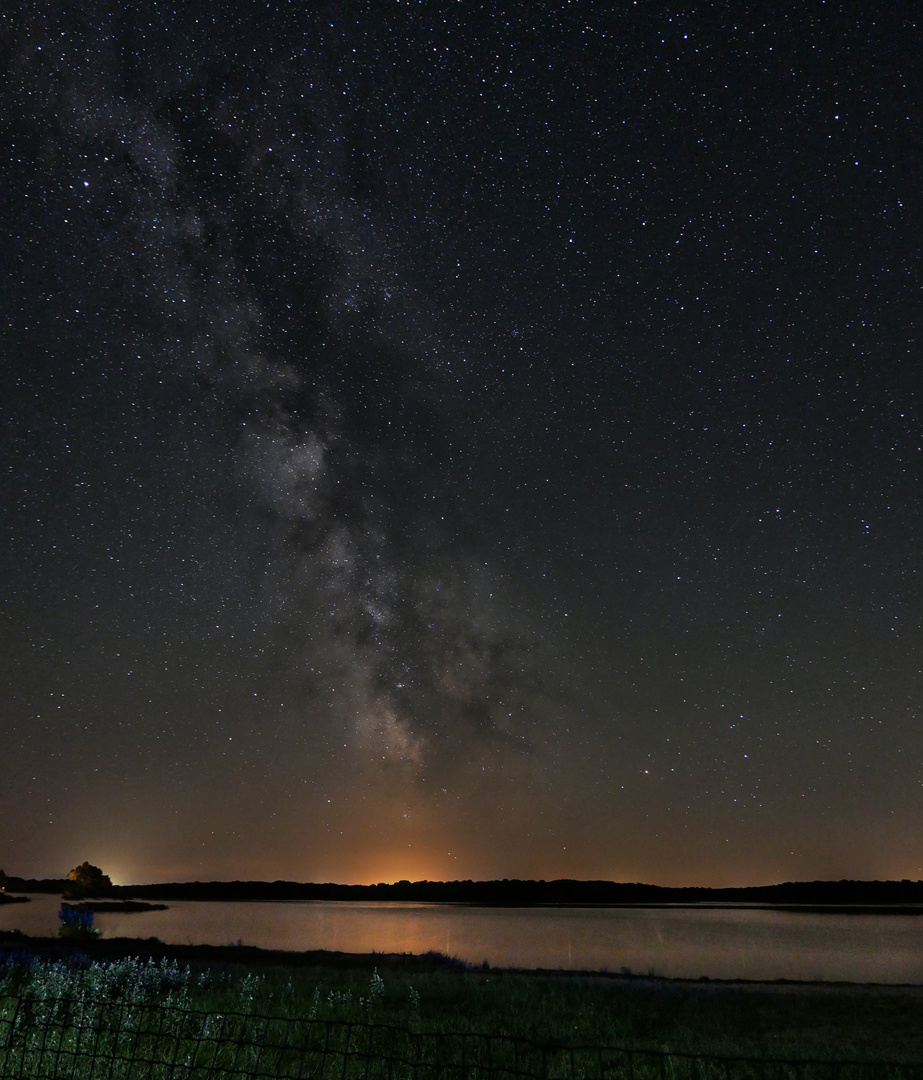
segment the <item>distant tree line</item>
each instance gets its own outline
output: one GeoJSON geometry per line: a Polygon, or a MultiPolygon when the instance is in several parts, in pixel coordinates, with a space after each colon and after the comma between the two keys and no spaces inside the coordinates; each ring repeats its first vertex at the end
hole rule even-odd
{"type": "Polygon", "coordinates": [[[26,879],[8,876],[0,869],[0,886],[8,892],[55,892],[72,897],[99,896],[168,899],[229,900],[258,900],[399,901],[521,907],[549,905],[572,906],[578,905],[751,904],[774,906],[857,906],[923,904],[923,881],[832,881],[788,882],[776,885],[732,888],[667,887],[635,883],[558,879],[554,881],[510,879],[484,881],[460,880],[445,882],[402,880],[391,884],[351,885],[282,881],[178,882],[130,886],[113,886],[107,874],[86,861],[62,879],[26,879]]]}
{"type": "Polygon", "coordinates": [[[791,882],[770,886],[712,889],[699,887],[677,888],[605,881],[503,879],[488,881],[399,881],[393,884],[353,885],[253,881],[170,883],[113,889],[114,894],[121,893],[141,898],[239,900],[369,900],[475,904],[491,906],[601,905],[737,903],[796,906],[803,905],[878,905],[923,903],[923,881],[835,881],[791,882]]]}

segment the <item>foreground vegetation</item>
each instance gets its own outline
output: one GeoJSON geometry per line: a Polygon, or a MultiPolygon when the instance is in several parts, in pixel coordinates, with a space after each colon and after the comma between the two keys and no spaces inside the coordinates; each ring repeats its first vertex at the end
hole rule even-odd
{"type": "Polygon", "coordinates": [[[687,983],[625,977],[503,972],[468,968],[441,957],[427,970],[403,968],[389,957],[363,968],[252,966],[124,957],[100,961],[80,949],[53,959],[22,950],[0,955],[0,1024],[11,1019],[20,998],[28,998],[32,1022],[84,1016],[97,1002],[112,1007],[184,1009],[221,1017],[233,1014],[294,1017],[302,1020],[364,1022],[392,1025],[416,1032],[484,1032],[558,1045],[611,1045],[662,1051],[770,1057],[923,1060],[923,988],[771,985],[764,987],[701,982],[687,983]]]}

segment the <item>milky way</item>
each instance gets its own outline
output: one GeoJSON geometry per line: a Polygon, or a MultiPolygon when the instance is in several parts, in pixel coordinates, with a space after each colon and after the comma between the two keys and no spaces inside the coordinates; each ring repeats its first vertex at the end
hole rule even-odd
{"type": "Polygon", "coordinates": [[[119,878],[592,876],[720,885],[827,876],[916,877],[921,753],[915,545],[919,524],[917,160],[911,155],[903,45],[920,34],[895,13],[874,41],[844,15],[827,22],[793,11],[770,25],[655,6],[458,12],[449,5],[333,5],[311,12],[249,7],[62,11],[39,3],[18,16],[5,43],[2,125],[12,150],[5,183],[10,242],[3,256],[7,544],[4,566],[8,676],[0,858],[8,873],[54,873],[88,858],[119,878]]]}

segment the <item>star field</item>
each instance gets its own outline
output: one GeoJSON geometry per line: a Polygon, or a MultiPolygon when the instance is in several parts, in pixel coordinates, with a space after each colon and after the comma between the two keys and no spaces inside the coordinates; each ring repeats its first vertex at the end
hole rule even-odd
{"type": "Polygon", "coordinates": [[[5,242],[1,256],[3,721],[0,725],[0,863],[9,874],[59,876],[86,858],[122,882],[235,878],[353,881],[514,877],[634,880],[680,885],[740,885],[826,878],[919,878],[923,748],[919,556],[921,475],[919,21],[899,7],[867,15],[833,2],[743,10],[650,3],[356,3],[320,5],[31,5],[2,19],[5,242]]]}

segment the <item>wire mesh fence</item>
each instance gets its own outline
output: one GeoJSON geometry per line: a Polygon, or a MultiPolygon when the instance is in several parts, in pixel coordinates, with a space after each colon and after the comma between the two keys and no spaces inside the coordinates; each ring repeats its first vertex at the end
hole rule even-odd
{"type": "Polygon", "coordinates": [[[168,1004],[138,1004],[109,1000],[55,999],[22,996],[0,998],[0,1080],[171,1080],[306,1078],[322,1080],[607,1080],[923,1080],[923,1063],[839,1060],[788,1060],[754,1057],[725,1057],[609,1046],[566,1046],[501,1035],[466,1032],[428,1032],[377,1023],[231,1013],[208,1013],[168,1004]]]}

